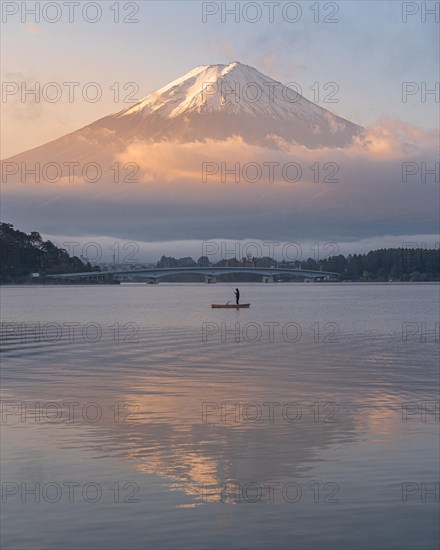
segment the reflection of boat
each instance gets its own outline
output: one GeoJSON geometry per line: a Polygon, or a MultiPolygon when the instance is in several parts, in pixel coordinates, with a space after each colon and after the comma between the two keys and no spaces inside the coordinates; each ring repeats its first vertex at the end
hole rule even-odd
{"type": "Polygon", "coordinates": [[[240,305],[234,304],[213,304],[212,303],[211,308],[231,308],[235,309],[242,308],[249,308],[250,306],[250,304],[238,304],[240,305]]]}

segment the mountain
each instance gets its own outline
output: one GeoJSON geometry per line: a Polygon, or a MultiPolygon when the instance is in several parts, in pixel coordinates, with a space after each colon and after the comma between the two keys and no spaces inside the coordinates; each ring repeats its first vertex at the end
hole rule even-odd
{"type": "Polygon", "coordinates": [[[227,65],[215,65],[198,67],[145,98],[135,105],[115,115],[118,121],[128,118],[131,126],[138,126],[154,139],[171,138],[186,141],[202,140],[208,138],[221,139],[233,135],[241,135],[248,143],[266,144],[271,133],[290,141],[294,140],[311,148],[319,146],[345,146],[360,129],[354,124],[335,115],[304,98],[293,88],[287,87],[249,66],[236,62],[227,65]]]}
{"type": "Polygon", "coordinates": [[[136,104],[44,145],[19,154],[5,160],[20,162],[60,162],[71,161],[87,162],[105,159],[110,163],[115,154],[122,151],[134,140],[150,141],[175,140],[180,142],[203,141],[210,139],[222,140],[232,136],[241,136],[245,142],[273,148],[277,147],[277,138],[288,141],[294,141],[311,149],[322,147],[343,147],[349,145],[354,137],[363,131],[361,127],[332,113],[308,100],[294,90],[261,73],[252,67],[236,62],[225,65],[200,66],[160,89],[148,95],[136,104]]]}

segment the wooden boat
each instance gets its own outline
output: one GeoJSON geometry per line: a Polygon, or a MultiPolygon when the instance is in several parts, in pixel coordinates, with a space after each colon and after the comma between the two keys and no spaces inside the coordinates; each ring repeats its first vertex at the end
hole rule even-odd
{"type": "Polygon", "coordinates": [[[250,306],[250,304],[238,304],[240,305],[234,304],[213,304],[212,303],[211,308],[229,308],[234,309],[245,308],[249,308],[250,306]]]}

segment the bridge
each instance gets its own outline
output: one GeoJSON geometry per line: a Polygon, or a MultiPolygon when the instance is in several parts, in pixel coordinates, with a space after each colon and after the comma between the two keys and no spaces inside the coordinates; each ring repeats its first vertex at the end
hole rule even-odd
{"type": "Polygon", "coordinates": [[[217,278],[227,274],[253,274],[261,276],[263,282],[267,283],[274,282],[275,277],[284,275],[293,276],[310,279],[316,279],[333,280],[339,277],[339,273],[320,271],[270,267],[271,268],[251,267],[177,267],[175,268],[145,268],[137,270],[124,270],[104,272],[89,272],[69,273],[45,276],[47,278],[58,279],[71,281],[79,279],[83,279],[91,281],[104,281],[111,278],[120,280],[137,276],[145,277],[147,283],[157,284],[159,279],[170,275],[197,274],[203,277],[206,284],[217,283],[217,278]]]}

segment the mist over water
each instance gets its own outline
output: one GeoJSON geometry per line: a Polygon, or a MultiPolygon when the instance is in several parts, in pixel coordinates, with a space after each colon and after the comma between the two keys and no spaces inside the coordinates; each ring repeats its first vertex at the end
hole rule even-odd
{"type": "Polygon", "coordinates": [[[439,293],[437,284],[240,284],[241,302],[252,304],[249,310],[211,310],[209,304],[232,302],[235,285],[163,284],[158,285],[2,287],[2,481],[3,548],[108,548],[255,548],[433,550],[439,546],[439,409],[439,293]]]}

